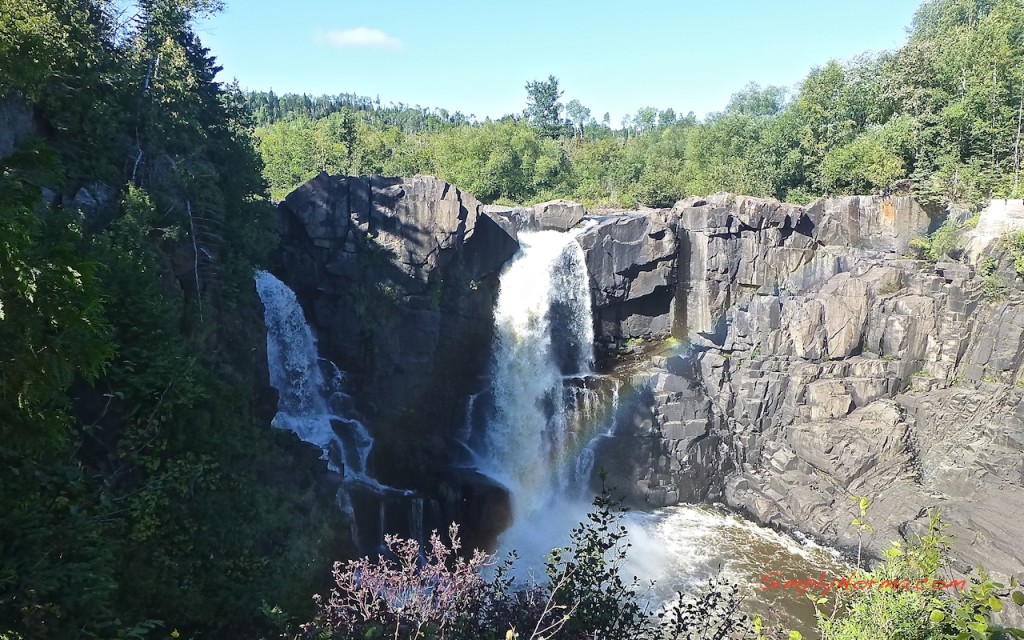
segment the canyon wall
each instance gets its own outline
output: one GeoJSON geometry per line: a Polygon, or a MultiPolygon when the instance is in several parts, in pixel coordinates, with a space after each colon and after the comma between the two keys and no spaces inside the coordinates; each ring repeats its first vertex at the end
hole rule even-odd
{"type": "MultiPolygon", "coordinates": [[[[614,429],[595,444],[594,478],[600,471],[635,504],[654,508],[682,501],[722,501],[763,523],[805,532],[833,544],[855,548],[859,533],[849,524],[859,496],[872,499],[865,548],[876,554],[892,540],[924,525],[928,508],[939,507],[960,539],[957,549],[961,569],[982,564],[999,572],[1017,569],[1024,555],[1013,544],[1024,510],[1024,317],[1011,262],[996,253],[990,238],[971,250],[973,263],[990,256],[1008,284],[998,290],[969,263],[910,259],[907,245],[941,223],[908,197],[841,197],[802,206],[718,193],[670,208],[591,216],[579,238],[589,271],[599,367],[620,382],[614,429]]],[[[297,293],[321,340],[321,352],[341,367],[377,437],[376,464],[385,482],[418,488],[432,484],[440,502],[476,504],[461,515],[479,527],[499,528],[507,517],[492,485],[479,478],[452,480],[443,472],[458,456],[457,430],[466,422],[467,398],[486,389],[499,270],[518,251],[517,232],[526,229],[569,229],[582,220],[583,207],[562,201],[522,208],[486,206],[437,179],[355,178],[320,175],[293,193],[280,206],[282,245],[275,271],[297,293]]]]}
{"type": "MultiPolygon", "coordinates": [[[[593,231],[593,250],[611,249],[590,258],[595,303],[600,307],[610,282],[619,277],[615,291],[648,290],[651,273],[667,274],[647,296],[613,298],[605,317],[623,318],[599,327],[607,343],[635,338],[653,338],[613,365],[629,381],[615,436],[605,447],[602,460],[635,502],[658,507],[679,500],[718,500],[742,510],[760,522],[809,533],[834,544],[855,548],[859,534],[850,524],[860,495],[871,499],[866,547],[877,554],[889,541],[924,525],[928,508],[940,508],[959,542],[960,569],[980,565],[1006,573],[1018,569],[1024,556],[1016,545],[1016,525],[1024,514],[1024,388],[1024,315],[1016,288],[1008,285],[995,300],[985,279],[969,264],[915,260],[903,255],[911,238],[922,236],[937,222],[909,198],[855,197],[821,200],[806,208],[774,201],[719,194],[708,199],[681,202],[673,210],[625,214],[604,220],[593,231]],[[629,243],[609,241],[625,225],[647,225],[646,255],[629,243]],[[673,257],[662,248],[661,227],[678,238],[673,257]],[[626,310],[648,303],[643,322],[630,320],[626,310]]],[[[1006,281],[1013,281],[1012,265],[1003,260],[1006,281]]]]}

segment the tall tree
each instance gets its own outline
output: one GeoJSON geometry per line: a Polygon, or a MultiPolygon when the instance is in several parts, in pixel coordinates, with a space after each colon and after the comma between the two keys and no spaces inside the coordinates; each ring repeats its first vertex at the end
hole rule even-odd
{"type": "Polygon", "coordinates": [[[579,100],[573,99],[566,105],[566,111],[568,118],[572,124],[574,133],[577,138],[582,137],[585,125],[591,116],[591,112],[589,108],[585,107],[579,100]]]}
{"type": "Polygon", "coordinates": [[[559,88],[559,81],[555,76],[549,75],[548,79],[544,80],[528,82],[525,86],[527,93],[527,105],[524,114],[529,123],[541,130],[542,134],[549,137],[556,137],[564,134],[566,129],[562,114],[564,108],[560,100],[563,93],[559,88]]]}

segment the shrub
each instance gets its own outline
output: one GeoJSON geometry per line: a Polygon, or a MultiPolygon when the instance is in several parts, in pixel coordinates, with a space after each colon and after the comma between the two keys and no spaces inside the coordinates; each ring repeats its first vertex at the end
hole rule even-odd
{"type": "Polygon", "coordinates": [[[446,546],[436,531],[431,534],[429,548],[422,562],[420,543],[389,534],[385,540],[389,557],[380,556],[375,563],[366,557],[344,563],[336,563],[333,572],[335,586],[326,600],[320,596],[313,597],[319,611],[313,621],[301,627],[308,638],[363,637],[380,637],[383,633],[396,638],[447,637],[450,629],[477,610],[485,593],[485,582],[479,573],[493,558],[477,550],[468,559],[458,556],[461,549],[457,526],[453,524],[449,532],[451,544],[446,546]]]}
{"type": "Polygon", "coordinates": [[[989,274],[984,279],[982,287],[982,295],[987,299],[991,301],[996,302],[1003,300],[1007,297],[1009,290],[1009,286],[1003,278],[995,274],[989,274]]]}
{"type": "MultiPolygon", "coordinates": [[[[936,640],[950,638],[977,640],[1016,637],[1024,637],[1024,631],[1000,626],[992,622],[992,614],[1000,611],[1006,597],[1016,603],[1024,603],[1024,593],[1007,589],[981,572],[971,577],[969,589],[967,579],[944,581],[945,586],[951,584],[961,590],[902,588],[883,588],[888,583],[920,585],[923,580],[930,584],[939,575],[952,576],[948,554],[955,538],[945,532],[949,527],[942,521],[940,511],[929,511],[928,529],[924,535],[915,535],[906,543],[894,542],[884,553],[884,560],[873,572],[858,571],[854,580],[875,580],[876,588],[853,591],[838,591],[839,597],[830,616],[818,609],[818,627],[823,640],[851,640],[865,638],[898,638],[910,640],[936,640]]],[[[818,599],[818,607],[824,603],[824,599],[818,599]]],[[[1011,589],[1017,586],[1013,580],[1011,589]]]]}
{"type": "MultiPolygon", "coordinates": [[[[480,572],[495,559],[478,551],[466,558],[460,557],[461,547],[455,525],[449,531],[450,544],[446,544],[435,531],[430,538],[430,549],[424,556],[417,541],[386,536],[387,555],[372,561],[368,558],[335,564],[334,586],[327,598],[315,596],[318,611],[314,619],[289,638],[308,640],[327,640],[355,638],[436,639],[576,640],[585,638],[681,640],[695,638],[750,639],[761,637],[762,622],[750,619],[742,609],[738,586],[716,579],[695,595],[680,594],[670,609],[654,616],[642,602],[639,580],[625,580],[620,573],[629,545],[619,506],[606,490],[596,498],[586,521],[572,531],[569,546],[552,550],[546,565],[547,583],[517,584],[511,577],[514,553],[485,580],[480,572]]],[[[287,620],[280,611],[272,612],[277,621],[287,620]]]]}
{"type": "Polygon", "coordinates": [[[935,232],[927,236],[911,240],[909,247],[914,250],[919,258],[936,261],[946,257],[958,259],[962,251],[961,242],[962,231],[967,228],[966,224],[957,222],[954,218],[948,218],[935,232]]]}
{"type": "Polygon", "coordinates": [[[1000,239],[1000,246],[1009,253],[1014,262],[1015,271],[1019,275],[1024,275],[1024,230],[1013,234],[1009,234],[1000,239]]]}

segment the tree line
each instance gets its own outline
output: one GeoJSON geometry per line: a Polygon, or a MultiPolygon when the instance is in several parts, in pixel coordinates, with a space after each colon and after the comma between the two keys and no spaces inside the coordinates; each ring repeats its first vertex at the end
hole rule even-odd
{"type": "MultiPolygon", "coordinates": [[[[317,116],[308,108],[280,108],[255,131],[272,195],[277,200],[317,172],[401,175],[424,173],[440,176],[487,202],[530,202],[565,196],[598,207],[669,206],[682,197],[724,191],[806,202],[819,196],[900,191],[912,193],[926,203],[974,202],[993,197],[1021,196],[1022,126],[1024,122],[1024,9],[1017,0],[927,0],[916,12],[907,42],[901,49],[815,66],[794,91],[751,83],[734,94],[724,109],[701,119],[669,109],[642,108],[613,127],[607,114],[599,121],[576,99],[564,104],[557,77],[528,82],[525,111],[493,121],[451,117],[447,112],[396,105],[380,107],[379,102],[291,96],[277,103],[341,104],[330,114],[317,116]]],[[[259,114],[269,94],[248,94],[247,100],[259,114]]]]}

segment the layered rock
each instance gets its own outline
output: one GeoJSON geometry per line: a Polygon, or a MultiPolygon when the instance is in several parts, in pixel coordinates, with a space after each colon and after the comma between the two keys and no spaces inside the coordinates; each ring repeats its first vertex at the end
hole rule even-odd
{"type": "MultiPolygon", "coordinates": [[[[1015,289],[1002,303],[986,298],[985,280],[967,263],[917,261],[903,255],[910,241],[939,223],[907,197],[852,197],[823,200],[806,207],[764,199],[718,194],[678,203],[674,208],[595,217],[580,235],[591,283],[596,337],[609,373],[619,381],[615,427],[595,444],[596,463],[635,504],[660,506],[686,500],[723,500],[764,523],[805,531],[833,544],[854,546],[861,541],[849,524],[857,497],[872,498],[865,548],[875,555],[888,541],[923,525],[928,508],[940,507],[961,541],[957,549],[961,569],[980,564],[1005,573],[1024,562],[1015,546],[1016,526],[1024,512],[1024,393],[1024,311],[1015,289]]],[[[517,249],[516,233],[523,230],[572,228],[584,214],[578,204],[552,203],[530,207],[486,207],[437,179],[340,178],[321,175],[288,197],[280,209],[285,239],[279,262],[282,279],[296,290],[321,338],[322,351],[352,375],[350,381],[378,435],[378,459],[386,481],[437,478],[437,492],[454,505],[467,496],[489,496],[481,507],[458,516],[481,526],[507,519],[506,503],[481,479],[437,474],[450,458],[447,435],[464,420],[465,398],[485,385],[498,272],[517,249]]]]}
{"type": "Polygon", "coordinates": [[[677,240],[672,212],[667,209],[599,217],[593,225],[577,237],[585,252],[593,297],[593,310],[597,334],[607,344],[631,338],[665,338],[672,334],[671,310],[676,293],[676,252],[677,240]]]}

